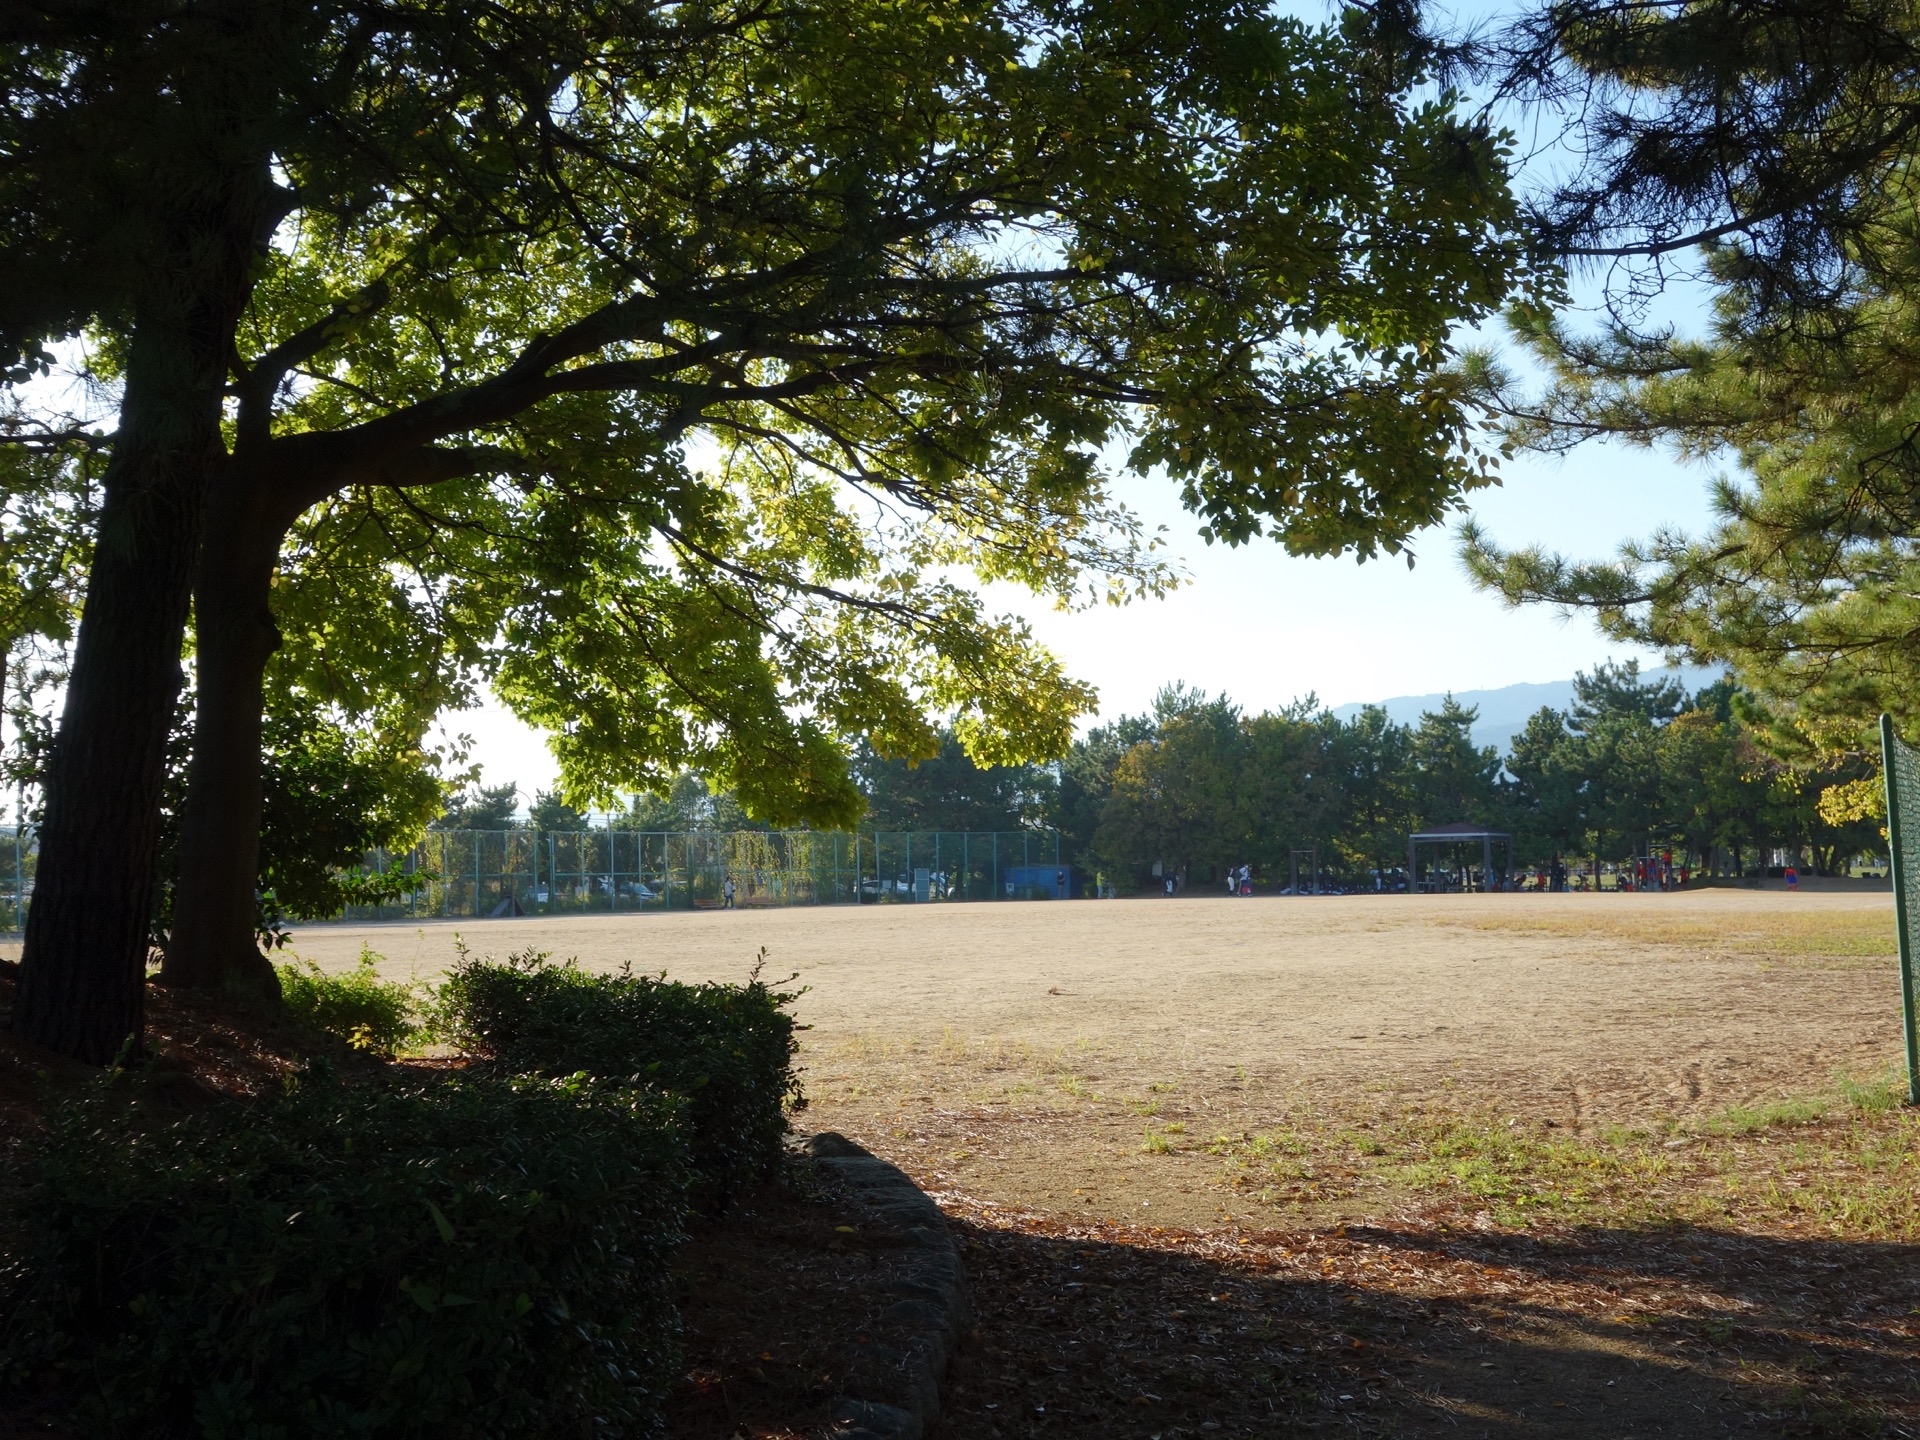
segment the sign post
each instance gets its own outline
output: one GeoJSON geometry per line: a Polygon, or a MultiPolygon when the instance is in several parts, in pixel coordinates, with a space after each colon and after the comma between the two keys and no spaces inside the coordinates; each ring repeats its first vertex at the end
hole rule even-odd
{"type": "Polygon", "coordinates": [[[1882,714],[1880,722],[1887,801],[1890,866],[1895,901],[1898,951],[1902,995],[1904,1044],[1909,1104],[1920,1104],[1920,1034],[1916,1033],[1914,969],[1912,943],[1915,921],[1912,908],[1920,897],[1915,888],[1920,879],[1920,754],[1896,736],[1890,715],[1882,714]]]}

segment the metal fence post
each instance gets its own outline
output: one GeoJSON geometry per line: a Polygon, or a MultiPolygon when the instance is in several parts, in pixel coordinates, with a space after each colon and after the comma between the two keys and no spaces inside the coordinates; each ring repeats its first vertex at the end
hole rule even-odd
{"type": "Polygon", "coordinates": [[[1887,799],[1890,874],[1892,878],[1901,991],[1904,1051],[1909,1104],[1920,1104],[1920,1026],[1916,1022],[1916,993],[1910,908],[1915,904],[1915,876],[1909,873],[1916,838],[1908,831],[1911,818],[1903,809],[1920,795],[1920,781],[1912,753],[1896,735],[1890,715],[1882,713],[1879,723],[1883,752],[1883,773],[1887,799]]]}

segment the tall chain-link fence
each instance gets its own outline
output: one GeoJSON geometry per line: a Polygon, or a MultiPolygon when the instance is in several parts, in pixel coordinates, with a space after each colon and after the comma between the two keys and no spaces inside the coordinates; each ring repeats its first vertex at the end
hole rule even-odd
{"type": "MultiPolygon", "coordinates": [[[[517,829],[497,831],[436,831],[406,852],[373,851],[362,864],[363,873],[398,877],[397,897],[384,904],[349,906],[344,919],[361,920],[443,917],[486,918],[519,914],[617,912],[711,907],[727,903],[727,881],[733,881],[732,903],[741,907],[1066,898],[1078,892],[1071,868],[1063,862],[1059,833],[1051,830],[984,832],[645,832],[616,829],[563,832],[517,829]]],[[[31,896],[37,857],[36,837],[31,828],[0,831],[0,931],[20,932],[31,896]]]]}
{"type": "Polygon", "coordinates": [[[0,931],[17,933],[23,930],[26,909],[30,900],[37,863],[37,836],[32,827],[0,827],[0,931]]]}
{"type": "Polygon", "coordinates": [[[739,907],[1066,898],[1076,892],[1056,831],[835,833],[810,831],[648,832],[616,829],[563,832],[517,830],[432,832],[408,853],[368,855],[365,872],[413,878],[399,898],[383,905],[350,906],[346,918],[360,920],[447,917],[503,917],[515,914],[617,912],[714,907],[730,902],[739,907]]]}

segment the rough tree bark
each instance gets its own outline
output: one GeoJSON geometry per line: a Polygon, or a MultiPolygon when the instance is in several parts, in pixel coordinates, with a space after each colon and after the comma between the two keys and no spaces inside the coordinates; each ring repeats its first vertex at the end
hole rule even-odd
{"type": "Polygon", "coordinates": [[[180,657],[207,480],[223,456],[219,403],[229,332],[222,327],[151,324],[138,329],[129,358],[120,428],[104,483],[104,502],[68,689],[48,772],[36,886],[28,916],[19,990],[12,1023],[16,1035],[90,1063],[106,1064],[140,1031],[153,890],[152,866],[169,730],[182,677],[180,657]]]}
{"type": "Polygon", "coordinates": [[[195,592],[196,723],[174,885],[172,925],[160,979],[179,986],[236,986],[276,994],[274,968],[258,948],[255,926],[263,796],[262,733],[265,669],[280,640],[271,609],[272,581],[284,538],[299,515],[354,479],[380,485],[427,485],[473,471],[499,458],[484,450],[318,435],[268,436],[267,415],[277,369],[270,363],[254,374],[255,395],[244,389],[235,452],[215,487],[207,516],[195,592]]]}
{"type": "Polygon", "coordinates": [[[224,389],[253,256],[284,210],[265,162],[228,169],[191,210],[176,217],[166,254],[155,259],[156,284],[132,327],[120,414],[64,707],[49,764],[35,888],[28,916],[12,1030],[23,1038],[89,1063],[105,1064],[140,1037],[153,893],[153,862],[168,738],[182,677],[180,659],[208,489],[226,460],[221,425],[224,389]]]}
{"type": "Polygon", "coordinates": [[[277,976],[256,942],[255,906],[263,793],[261,755],[264,671],[280,640],[270,605],[272,579],[282,539],[292,520],[240,453],[213,487],[194,592],[196,679],[196,718],[186,804],[182,817],[171,927],[160,977],[164,983],[185,986],[236,984],[265,994],[277,993],[277,976]]]}

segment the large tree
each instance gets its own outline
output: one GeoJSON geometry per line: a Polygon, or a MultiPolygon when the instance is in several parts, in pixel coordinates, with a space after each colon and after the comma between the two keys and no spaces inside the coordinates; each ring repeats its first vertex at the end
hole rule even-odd
{"type": "Polygon", "coordinates": [[[176,0],[161,8],[49,4],[10,31],[0,214],[36,240],[0,295],[0,330],[26,358],[90,326],[96,371],[122,388],[92,574],[54,763],[15,1027],[25,1036],[101,1061],[137,1030],[152,815],[191,589],[196,738],[165,979],[189,985],[260,973],[251,928],[259,858],[261,682],[283,638],[335,658],[303,673],[328,705],[369,704],[353,656],[403,682],[478,668],[523,717],[551,729],[570,798],[656,785],[694,764],[768,819],[850,820],[859,805],[843,737],[898,755],[932,754],[942,711],[980,762],[1060,752],[1088,697],[1017,624],[988,617],[954,570],[1076,597],[1155,590],[1165,576],[1106,489],[1111,468],[1165,473],[1221,541],[1271,534],[1297,553],[1395,552],[1482,478],[1447,340],[1524,278],[1496,135],[1433,97],[1405,29],[1358,9],[1313,29],[1246,2],[925,4],[495,0],[485,4],[176,0]],[[435,642],[393,659],[372,653],[381,614],[424,613],[435,642]],[[50,276],[54,306],[14,291],[50,276]]]}
{"type": "Polygon", "coordinates": [[[856,754],[856,771],[866,798],[866,824],[873,829],[889,831],[1013,831],[1042,823],[1058,786],[1053,772],[1043,765],[981,766],[974,762],[951,730],[942,734],[938,754],[914,761],[879,756],[866,747],[856,754]]]}
{"type": "Polygon", "coordinates": [[[1335,757],[1342,729],[1311,694],[1279,709],[1245,719],[1246,772],[1242,783],[1251,817],[1251,859],[1274,874],[1290,872],[1294,850],[1318,845],[1322,869],[1333,866],[1335,842],[1346,813],[1335,757]]]}
{"type": "MultiPolygon", "coordinates": [[[[1540,107],[1535,119],[1556,137],[1556,164],[1540,167],[1545,182],[1527,197],[1532,229],[1555,254],[1606,272],[1614,300],[1628,302],[1729,248],[1743,258],[1737,282],[1768,305],[1776,322],[1817,313],[1889,258],[1874,253],[1884,241],[1885,201],[1913,198],[1920,134],[1913,97],[1920,70],[1920,15],[1908,0],[1552,0],[1523,7],[1518,17],[1470,43],[1467,50],[1492,72],[1501,94],[1540,107]]],[[[1630,302],[1613,312],[1621,320],[1645,320],[1630,302]]],[[[1643,338],[1661,339],[1658,327],[1635,324],[1643,338]]]]}
{"type": "Polygon", "coordinates": [[[1461,706],[1448,692],[1439,710],[1422,713],[1412,735],[1412,763],[1418,777],[1413,788],[1417,824],[1434,826],[1466,821],[1487,825],[1494,823],[1501,760],[1497,748],[1475,746],[1471,731],[1478,717],[1477,707],[1461,706]]]}
{"type": "Polygon", "coordinates": [[[1092,871],[1102,863],[1092,846],[1111,793],[1114,775],[1122,759],[1136,745],[1152,737],[1156,728],[1152,715],[1123,716],[1104,725],[1094,727],[1077,739],[1060,763],[1049,823],[1061,831],[1073,862],[1092,871]]]}
{"type": "Polygon", "coordinates": [[[1547,706],[1535,712],[1511,742],[1504,766],[1512,780],[1505,798],[1518,856],[1523,863],[1546,863],[1579,851],[1586,835],[1587,793],[1574,735],[1568,730],[1566,714],[1547,706]]]}
{"type": "MultiPolygon", "coordinates": [[[[14,1023],[21,1032],[97,1062],[137,1034],[161,792],[205,494],[225,451],[220,423],[236,328],[260,251],[286,210],[271,170],[283,94],[323,84],[305,62],[311,27],[275,6],[136,4],[10,7],[0,25],[0,231],[7,239],[0,303],[0,365],[17,381],[46,368],[48,345],[97,324],[114,334],[122,393],[110,457],[100,477],[97,534],[58,741],[50,758],[38,891],[29,917],[29,951],[58,958],[24,970],[14,1023]]],[[[10,426],[40,441],[33,423],[10,426]]]]}
{"type": "Polygon", "coordinates": [[[1342,726],[1333,753],[1334,773],[1345,801],[1347,821],[1339,838],[1340,860],[1348,871],[1367,883],[1383,883],[1386,873],[1404,863],[1409,834],[1418,822],[1412,730],[1393,721],[1381,705],[1364,706],[1342,726]]]}
{"type": "Polygon", "coordinates": [[[1920,412],[1915,319],[1920,310],[1920,10],[1897,0],[1575,0],[1538,8],[1506,38],[1507,77],[1517,91],[1563,110],[1576,163],[1540,198],[1536,214],[1550,249],[1604,269],[1611,305],[1594,333],[1535,307],[1514,315],[1518,335],[1547,366],[1551,384],[1536,394],[1484,359],[1473,367],[1518,443],[1557,451],[1601,435],[1738,467],[1714,488],[1717,521],[1704,533],[1647,536],[1598,561],[1503,546],[1470,528],[1465,551],[1478,578],[1516,602],[1538,601],[1590,612],[1608,633],[1694,659],[1731,661],[1745,684],[1777,702],[1780,722],[1829,755],[1871,745],[1870,719],[1884,708],[1910,733],[1920,733],[1920,567],[1914,541],[1920,530],[1920,412]],[[1712,299],[1703,326],[1654,325],[1642,303],[1678,267],[1691,271],[1712,299]]]}
{"type": "Polygon", "coordinates": [[[1120,871],[1144,878],[1154,867],[1196,883],[1216,878],[1247,858],[1252,835],[1249,756],[1239,708],[1223,696],[1214,697],[1182,685],[1172,685],[1155,696],[1155,733],[1129,749],[1116,766],[1094,841],[1095,854],[1120,871]]]}

